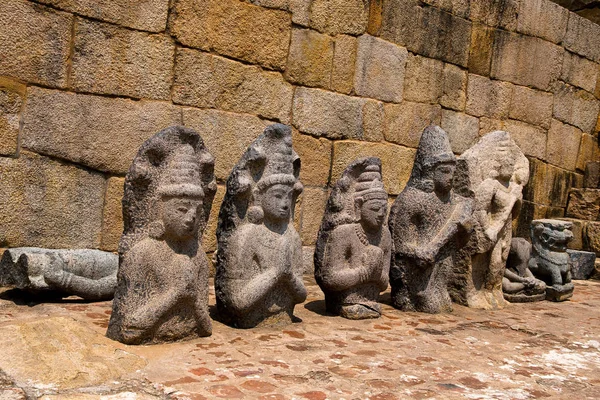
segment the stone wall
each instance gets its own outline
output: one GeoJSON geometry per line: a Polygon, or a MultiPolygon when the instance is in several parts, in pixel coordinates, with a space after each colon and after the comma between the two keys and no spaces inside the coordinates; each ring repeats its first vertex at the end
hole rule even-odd
{"type": "Polygon", "coordinates": [[[215,157],[219,188],[205,241],[207,251],[214,251],[216,218],[228,173],[248,144],[271,122],[278,121],[294,126],[295,146],[303,161],[302,176],[306,189],[297,208],[296,222],[306,247],[315,242],[329,187],[354,157],[372,155],[382,158],[385,184],[393,199],[403,188],[409,176],[421,130],[432,122],[448,130],[454,150],[459,154],[475,143],[481,134],[497,129],[508,130],[531,160],[532,180],[525,193],[526,200],[517,231],[525,236],[528,219],[564,215],[568,189],[581,186],[586,161],[599,159],[598,145],[600,94],[600,26],[545,0],[107,0],[1,0],[0,11],[0,246],[89,247],[115,251],[122,228],[120,205],[124,175],[139,145],[154,133],[174,123],[198,129],[215,157]]]}
{"type": "Polygon", "coordinates": [[[581,16],[590,20],[600,25],[600,0],[551,0],[554,2],[576,13],[581,16]]]}

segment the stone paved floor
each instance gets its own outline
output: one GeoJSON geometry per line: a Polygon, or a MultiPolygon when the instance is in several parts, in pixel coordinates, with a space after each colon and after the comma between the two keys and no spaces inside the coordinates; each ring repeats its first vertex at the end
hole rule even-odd
{"type": "MultiPolygon", "coordinates": [[[[42,398],[47,399],[238,399],[406,399],[600,399],[600,281],[576,282],[574,298],[570,302],[511,305],[502,311],[480,311],[457,306],[452,314],[436,315],[400,312],[384,304],[384,316],[380,320],[352,321],[325,315],[322,295],[314,281],[308,281],[309,299],[295,310],[302,322],[279,328],[247,330],[236,330],[214,321],[213,337],[165,345],[126,347],[103,337],[110,313],[110,302],[84,303],[72,299],[57,303],[24,304],[18,293],[4,290],[0,298],[0,399],[42,398]]],[[[389,292],[382,297],[389,302],[389,292]]]]}

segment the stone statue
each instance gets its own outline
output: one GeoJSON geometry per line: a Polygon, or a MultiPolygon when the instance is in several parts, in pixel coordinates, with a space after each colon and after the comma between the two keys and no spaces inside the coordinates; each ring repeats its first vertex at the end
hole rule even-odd
{"type": "Polygon", "coordinates": [[[546,284],[546,299],[554,301],[563,301],[572,297],[574,285],[571,281],[571,275],[569,259],[569,255],[567,252],[567,244],[573,237],[572,230],[572,223],[568,221],[548,219],[532,220],[531,226],[532,254],[529,263],[529,267],[534,276],[543,280],[546,284]]]}
{"type": "Polygon", "coordinates": [[[292,147],[291,128],[285,125],[275,124],[268,127],[248,148],[232,171],[227,183],[227,190],[220,210],[217,232],[218,243],[215,286],[219,317],[224,322],[238,328],[250,328],[259,325],[268,325],[293,321],[293,312],[295,305],[304,301],[307,293],[302,280],[303,270],[300,238],[292,223],[296,199],[303,189],[299,179],[300,159],[292,147]]]}
{"type": "Polygon", "coordinates": [[[87,300],[97,301],[113,299],[117,281],[118,257],[112,253],[89,249],[67,250],[61,250],[23,247],[25,248],[13,248],[5,251],[0,262],[0,286],[13,287],[34,293],[43,294],[59,298],[75,295],[87,300]]]}
{"type": "Polygon", "coordinates": [[[382,313],[378,303],[379,293],[387,289],[391,251],[391,237],[386,225],[387,205],[387,195],[382,182],[380,159],[372,157],[357,159],[349,165],[335,185],[329,198],[319,233],[314,257],[316,281],[325,294],[326,307],[328,312],[350,319],[378,318],[382,313]]]}
{"type": "Polygon", "coordinates": [[[470,307],[486,309],[502,308],[505,304],[502,288],[503,277],[512,237],[512,220],[518,217],[522,201],[522,190],[529,178],[529,162],[507,132],[497,131],[485,135],[472,147],[459,157],[456,172],[456,189],[462,194],[474,197],[474,232],[460,259],[455,265],[450,291],[453,300],[459,303],[470,307]]]}
{"type": "Polygon", "coordinates": [[[531,302],[540,301],[545,299],[546,284],[542,281],[535,278],[529,268],[529,263],[532,245],[525,238],[513,238],[512,240],[502,284],[503,293],[506,300],[512,303],[531,302]]]}
{"type": "Polygon", "coordinates": [[[447,287],[448,278],[456,258],[456,252],[468,242],[472,229],[472,199],[458,195],[453,189],[453,181],[456,164],[456,158],[452,152],[446,132],[437,126],[429,126],[422,133],[411,176],[407,186],[395,201],[391,209],[389,222],[395,249],[390,275],[392,305],[402,310],[435,313],[452,311],[451,300],[447,287]]]}
{"type": "Polygon", "coordinates": [[[201,239],[216,190],[216,184],[213,173],[214,159],[207,150],[200,136],[193,130],[178,126],[165,129],[146,141],[139,150],[126,176],[123,203],[124,231],[119,244],[119,263],[118,284],[107,334],[110,338],[129,344],[152,343],[171,341],[193,336],[210,336],[212,331],[211,322],[208,310],[208,262],[201,246],[201,239]]]}

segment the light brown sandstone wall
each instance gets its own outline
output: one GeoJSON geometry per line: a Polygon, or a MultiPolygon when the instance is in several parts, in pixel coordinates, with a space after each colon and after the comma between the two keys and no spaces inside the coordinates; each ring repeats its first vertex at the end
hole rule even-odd
{"type": "Polygon", "coordinates": [[[385,185],[393,198],[401,192],[409,176],[420,133],[430,123],[440,124],[449,133],[455,153],[463,152],[478,140],[480,135],[496,129],[508,130],[531,160],[532,180],[525,190],[525,205],[516,228],[521,235],[532,218],[564,216],[568,189],[581,186],[586,161],[599,159],[598,141],[600,101],[600,26],[545,0],[145,0],[1,0],[0,9],[0,246],[89,247],[115,251],[122,227],[120,203],[124,175],[139,145],[154,133],[172,124],[183,124],[199,131],[215,156],[219,189],[205,239],[206,251],[214,252],[217,215],[228,173],[248,144],[272,121],[293,125],[295,146],[303,161],[302,179],[307,189],[299,200],[295,221],[305,246],[314,245],[329,187],[354,157],[370,155],[382,157],[385,185]]]}

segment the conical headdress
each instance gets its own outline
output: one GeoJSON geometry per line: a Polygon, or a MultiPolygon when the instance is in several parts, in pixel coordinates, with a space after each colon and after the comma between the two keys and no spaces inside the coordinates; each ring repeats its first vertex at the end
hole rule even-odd
{"type": "Polygon", "coordinates": [[[200,173],[200,167],[194,153],[194,149],[189,145],[185,145],[180,147],[169,156],[166,162],[167,166],[162,175],[157,191],[160,196],[168,196],[203,197],[204,193],[203,188],[197,183],[201,182],[200,173]]]}
{"type": "Polygon", "coordinates": [[[440,163],[449,162],[456,162],[456,158],[452,151],[448,137],[445,131],[438,126],[430,125],[423,131],[416,154],[412,172],[407,186],[418,187],[425,190],[429,185],[424,180],[424,174],[430,168],[440,163]]]}

